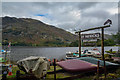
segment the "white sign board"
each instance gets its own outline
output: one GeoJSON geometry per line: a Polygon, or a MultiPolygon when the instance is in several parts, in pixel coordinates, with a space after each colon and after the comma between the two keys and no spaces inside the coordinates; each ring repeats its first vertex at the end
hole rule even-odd
{"type": "Polygon", "coordinates": [[[81,38],[84,39],[91,39],[100,38],[100,33],[93,33],[91,34],[81,34],[81,38]]]}

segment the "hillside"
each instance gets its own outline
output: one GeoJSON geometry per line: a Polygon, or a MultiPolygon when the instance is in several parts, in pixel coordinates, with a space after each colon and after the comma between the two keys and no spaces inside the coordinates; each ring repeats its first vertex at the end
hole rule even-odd
{"type": "Polygon", "coordinates": [[[77,36],[72,34],[71,33],[64,30],[51,25],[49,25],[37,20],[29,18],[19,18],[11,17],[5,16],[7,17],[2,17],[2,36],[3,44],[5,44],[9,42],[12,42],[13,45],[26,45],[43,46],[61,46],[66,45],[71,42],[76,40],[77,38],[77,36]]]}

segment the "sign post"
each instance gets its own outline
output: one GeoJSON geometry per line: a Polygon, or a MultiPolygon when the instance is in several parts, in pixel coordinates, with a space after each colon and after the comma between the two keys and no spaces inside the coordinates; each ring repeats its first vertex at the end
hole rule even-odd
{"type": "Polygon", "coordinates": [[[102,55],[102,59],[104,62],[104,69],[105,79],[106,77],[106,68],[104,56],[104,28],[110,27],[110,25],[104,25],[106,26],[97,27],[84,30],[76,32],[74,33],[79,33],[79,56],[81,56],[81,32],[84,32],[97,29],[101,29],[102,33],[101,32],[102,36],[101,45],[102,49],[101,47],[102,55]]]}

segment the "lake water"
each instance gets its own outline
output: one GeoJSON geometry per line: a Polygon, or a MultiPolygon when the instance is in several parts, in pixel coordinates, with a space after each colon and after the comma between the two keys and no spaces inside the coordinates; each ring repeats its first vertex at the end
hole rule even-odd
{"type": "MultiPolygon", "coordinates": [[[[10,54],[12,62],[13,61],[17,61],[24,58],[31,56],[41,56],[46,57],[50,59],[56,58],[59,59],[65,58],[66,51],[67,52],[72,51],[70,52],[75,52],[80,48],[76,47],[11,47],[11,53],[10,54]]],[[[106,50],[104,51],[109,50],[112,48],[114,50],[112,51],[117,51],[118,49],[118,47],[107,47],[103,48],[106,50]]],[[[88,49],[92,49],[95,47],[82,47],[82,50],[88,49]]],[[[100,51],[101,51],[101,47],[97,47],[100,51]]]]}

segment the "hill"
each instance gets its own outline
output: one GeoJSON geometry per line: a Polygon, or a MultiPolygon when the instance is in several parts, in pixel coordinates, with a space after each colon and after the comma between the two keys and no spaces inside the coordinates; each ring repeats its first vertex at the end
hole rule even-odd
{"type": "Polygon", "coordinates": [[[66,46],[67,44],[72,42],[76,40],[77,38],[77,36],[73,34],[71,34],[71,33],[64,30],[51,25],[46,24],[38,20],[33,19],[29,18],[21,18],[11,17],[5,16],[7,17],[2,17],[2,40],[4,45],[8,43],[9,42],[13,43],[11,44],[13,45],[17,45],[22,46],[26,45],[30,46],[28,45],[37,46],[66,46]]]}

